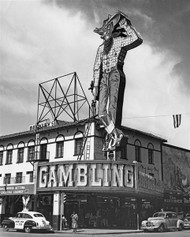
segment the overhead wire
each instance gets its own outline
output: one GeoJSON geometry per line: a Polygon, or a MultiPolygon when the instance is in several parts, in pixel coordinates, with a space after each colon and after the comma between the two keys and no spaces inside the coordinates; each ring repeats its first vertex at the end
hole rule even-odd
{"type": "MultiPolygon", "coordinates": [[[[149,118],[164,117],[170,117],[175,114],[164,114],[162,115],[156,115],[142,116],[128,117],[123,117],[123,119],[140,119],[149,118]]],[[[190,115],[190,113],[178,113],[176,114],[185,115],[190,115]]]]}

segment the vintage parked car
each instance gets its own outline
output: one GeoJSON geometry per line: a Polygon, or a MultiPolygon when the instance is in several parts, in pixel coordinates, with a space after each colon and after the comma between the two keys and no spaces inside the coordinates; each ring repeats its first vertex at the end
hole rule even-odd
{"type": "Polygon", "coordinates": [[[33,211],[21,211],[23,212],[18,212],[15,217],[9,217],[9,218],[2,221],[2,224],[3,230],[7,231],[11,228],[13,228],[16,230],[23,230],[28,233],[29,233],[33,230],[40,230],[49,231],[53,231],[49,221],[47,221],[43,214],[33,211]]]}
{"type": "Polygon", "coordinates": [[[184,228],[187,228],[185,229],[190,228],[190,216],[188,216],[184,218],[184,228]]]}
{"type": "Polygon", "coordinates": [[[154,213],[153,217],[149,217],[148,220],[146,220],[142,221],[141,225],[141,229],[145,231],[152,231],[156,230],[160,232],[161,232],[172,229],[176,229],[180,231],[183,229],[184,223],[181,219],[178,218],[177,213],[170,211],[165,211],[161,212],[158,212],[154,213]]]}

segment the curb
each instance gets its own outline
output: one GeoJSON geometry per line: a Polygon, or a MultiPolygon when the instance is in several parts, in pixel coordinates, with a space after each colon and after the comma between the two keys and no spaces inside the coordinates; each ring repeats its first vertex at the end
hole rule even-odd
{"type": "MultiPolygon", "coordinates": [[[[109,231],[104,230],[104,231],[99,230],[96,232],[95,228],[93,231],[82,229],[80,231],[80,228],[77,232],[77,234],[88,235],[103,235],[107,234],[106,235],[110,234],[114,235],[112,234],[116,235],[123,234],[140,233],[144,232],[142,231],[144,230],[125,230],[121,231],[113,230],[114,231],[110,230],[111,231],[107,230],[109,231]]],[[[55,231],[55,233],[59,233],[62,234],[60,233],[75,234],[70,230],[67,230],[63,231],[55,231]]]]}

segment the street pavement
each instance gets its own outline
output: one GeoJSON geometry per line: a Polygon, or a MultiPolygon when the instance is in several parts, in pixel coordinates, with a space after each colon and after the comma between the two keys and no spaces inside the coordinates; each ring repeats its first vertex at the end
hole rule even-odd
{"type": "MultiPolygon", "coordinates": [[[[129,233],[127,234],[134,233],[140,233],[144,231],[140,230],[135,230],[119,229],[78,229],[77,234],[88,235],[96,235],[113,234],[125,234],[129,233]]],[[[57,231],[55,232],[58,233],[73,234],[73,232],[70,228],[69,230],[57,231]]]]}
{"type": "MultiPolygon", "coordinates": [[[[76,236],[80,235],[81,237],[84,236],[90,236],[103,235],[101,236],[108,235],[110,236],[113,235],[129,234],[136,233],[141,233],[144,231],[138,230],[134,230],[116,229],[79,229],[78,228],[77,233],[73,233],[73,231],[72,229],[68,229],[66,230],[58,231],[54,231],[54,234],[48,233],[47,232],[39,234],[40,237],[41,236],[45,234],[50,237],[51,236],[61,236],[62,233],[65,236],[71,236],[75,235],[76,236]],[[57,234],[59,235],[56,235],[57,234]]],[[[30,235],[24,232],[18,232],[13,229],[11,229],[8,231],[3,231],[3,228],[0,228],[0,235],[1,237],[6,236],[12,236],[12,234],[16,237],[19,235],[19,237],[23,236],[28,236],[30,235]]],[[[33,232],[30,234],[35,234],[35,236],[39,236],[38,235],[37,232],[33,232]]]]}
{"type": "Polygon", "coordinates": [[[178,231],[174,231],[159,233],[154,232],[147,233],[143,232],[140,230],[119,230],[111,229],[113,230],[107,229],[79,229],[76,234],[71,231],[73,230],[55,231],[54,233],[34,232],[28,233],[22,232],[18,232],[12,229],[8,231],[3,231],[2,227],[1,229],[0,227],[0,237],[35,237],[43,237],[44,235],[47,237],[58,237],[62,236],[67,237],[77,237],[77,236],[81,237],[85,237],[89,236],[98,237],[98,236],[103,237],[122,237],[120,236],[127,237],[154,237],[152,236],[159,237],[189,237],[190,235],[190,229],[188,230],[178,231]]]}

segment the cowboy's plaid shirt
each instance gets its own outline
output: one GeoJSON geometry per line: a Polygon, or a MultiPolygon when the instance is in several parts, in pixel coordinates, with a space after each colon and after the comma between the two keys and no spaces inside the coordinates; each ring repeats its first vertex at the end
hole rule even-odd
{"type": "Polygon", "coordinates": [[[94,73],[93,77],[94,82],[94,86],[98,86],[101,71],[101,63],[102,65],[102,71],[106,73],[109,73],[113,67],[117,67],[118,64],[123,66],[126,54],[128,50],[133,48],[136,47],[142,43],[142,38],[141,36],[136,30],[133,26],[126,26],[125,29],[126,37],[121,37],[121,36],[114,38],[113,39],[113,43],[111,48],[108,54],[104,54],[104,43],[99,46],[97,52],[94,65],[94,73]],[[137,44],[135,44],[130,48],[129,46],[133,44],[136,40],[137,44]]]}

